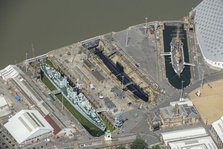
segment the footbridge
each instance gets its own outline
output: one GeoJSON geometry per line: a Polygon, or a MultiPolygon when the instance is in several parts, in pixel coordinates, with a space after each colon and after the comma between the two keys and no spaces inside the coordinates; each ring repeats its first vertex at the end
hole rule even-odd
{"type": "Polygon", "coordinates": [[[162,56],[167,56],[172,55],[172,52],[165,52],[160,54],[162,56]]]}
{"type": "Polygon", "coordinates": [[[191,66],[195,66],[195,64],[184,62],[184,65],[191,66]]]}
{"type": "Polygon", "coordinates": [[[54,90],[48,93],[49,97],[53,100],[57,99],[56,95],[62,92],[58,90],[54,90]]]}
{"type": "Polygon", "coordinates": [[[54,90],[52,91],[48,94],[52,94],[56,95],[62,92],[59,90],[54,90]]]}

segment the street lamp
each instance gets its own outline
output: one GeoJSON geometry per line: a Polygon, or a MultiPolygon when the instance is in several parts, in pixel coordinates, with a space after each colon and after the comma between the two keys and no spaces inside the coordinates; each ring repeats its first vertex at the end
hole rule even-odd
{"type": "Polygon", "coordinates": [[[129,27],[126,31],[126,40],[125,47],[129,46],[128,45],[129,35],[129,27]]]}
{"type": "Polygon", "coordinates": [[[184,81],[182,79],[181,82],[181,95],[180,100],[183,100],[183,85],[184,81]]]}
{"type": "Polygon", "coordinates": [[[64,109],[63,100],[64,100],[63,97],[64,98],[63,95],[64,94],[60,94],[62,95],[62,110],[64,109]]]}
{"type": "Polygon", "coordinates": [[[121,94],[122,98],[123,100],[124,87],[124,76],[122,74],[122,96],[121,94]]]}
{"type": "Polygon", "coordinates": [[[204,69],[202,72],[202,81],[201,86],[203,89],[204,79],[204,69]]]}
{"type": "Polygon", "coordinates": [[[28,69],[28,60],[27,62],[28,57],[28,53],[26,51],[26,59],[25,63],[26,67],[26,73],[28,69]]]}

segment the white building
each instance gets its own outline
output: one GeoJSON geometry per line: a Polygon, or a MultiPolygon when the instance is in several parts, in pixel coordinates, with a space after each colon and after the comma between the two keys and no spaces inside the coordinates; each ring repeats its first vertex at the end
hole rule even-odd
{"type": "Polygon", "coordinates": [[[1,70],[0,71],[0,76],[6,81],[11,78],[14,78],[20,74],[17,72],[15,68],[17,67],[13,65],[8,65],[8,66],[1,70]]]}
{"type": "Polygon", "coordinates": [[[206,131],[203,127],[196,127],[198,128],[193,128],[189,129],[179,130],[175,131],[167,132],[161,134],[161,138],[164,143],[167,147],[167,148],[174,149],[180,149],[178,148],[185,149],[217,149],[217,147],[216,145],[210,136],[209,137],[206,131]]]}
{"type": "Polygon", "coordinates": [[[180,98],[180,100],[178,101],[170,102],[171,107],[172,106],[176,106],[176,103],[178,105],[182,105],[193,106],[193,104],[191,100],[187,98],[180,98]]]}
{"type": "Polygon", "coordinates": [[[35,141],[42,138],[45,138],[52,134],[53,130],[53,129],[50,125],[44,118],[37,110],[22,110],[19,112],[11,118],[8,121],[4,126],[8,131],[14,138],[18,143],[19,144],[24,144],[30,142],[35,141]]]}
{"type": "Polygon", "coordinates": [[[194,9],[195,13],[195,19],[194,17],[195,26],[195,31],[198,43],[200,48],[202,52],[202,54],[207,63],[215,67],[223,69],[223,0],[204,0],[194,9]]]}
{"type": "Polygon", "coordinates": [[[11,113],[11,111],[5,99],[3,94],[0,94],[0,117],[6,116],[7,115],[11,113]]]}
{"type": "Polygon", "coordinates": [[[223,148],[223,117],[220,118],[220,119],[212,123],[211,132],[211,133],[217,144],[218,145],[222,148],[223,148]]]}
{"type": "Polygon", "coordinates": [[[174,149],[217,149],[217,147],[214,142],[210,136],[206,136],[206,137],[195,138],[191,139],[177,141],[175,142],[171,142],[168,144],[169,148],[174,149]]]}

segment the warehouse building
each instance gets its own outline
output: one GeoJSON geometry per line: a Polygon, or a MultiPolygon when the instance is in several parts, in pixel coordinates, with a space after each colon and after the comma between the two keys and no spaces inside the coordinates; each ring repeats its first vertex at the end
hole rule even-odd
{"type": "Polygon", "coordinates": [[[49,137],[53,132],[53,129],[50,125],[44,118],[37,110],[22,110],[19,112],[8,120],[8,121],[4,126],[7,130],[18,143],[19,144],[25,144],[34,142],[39,140],[45,138],[49,137]]]}
{"type": "Polygon", "coordinates": [[[195,128],[187,129],[174,131],[161,133],[161,140],[165,146],[169,149],[218,149],[216,145],[212,139],[207,133],[205,129],[202,127],[197,127],[195,128]]]}

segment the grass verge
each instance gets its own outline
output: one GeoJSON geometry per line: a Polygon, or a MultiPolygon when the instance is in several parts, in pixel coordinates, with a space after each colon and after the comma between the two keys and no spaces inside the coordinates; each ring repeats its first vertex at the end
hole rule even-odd
{"type": "Polygon", "coordinates": [[[99,114],[106,126],[107,130],[111,130],[109,131],[112,132],[116,129],[115,128],[110,122],[103,114],[99,114]]]}
{"type": "Polygon", "coordinates": [[[63,98],[63,105],[72,113],[83,126],[92,136],[97,136],[97,137],[102,135],[105,133],[102,131],[94,125],[83,116],[74,108],[73,107],[68,101],[64,98],[62,96],[62,94],[58,94],[57,97],[62,103],[62,97],[63,98]]]}
{"type": "Polygon", "coordinates": [[[55,69],[56,69],[53,64],[48,58],[45,63],[49,65],[49,66],[54,68],[55,69]]]}

